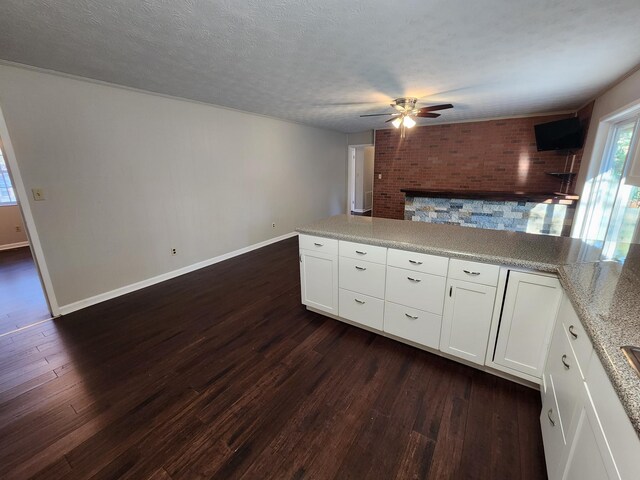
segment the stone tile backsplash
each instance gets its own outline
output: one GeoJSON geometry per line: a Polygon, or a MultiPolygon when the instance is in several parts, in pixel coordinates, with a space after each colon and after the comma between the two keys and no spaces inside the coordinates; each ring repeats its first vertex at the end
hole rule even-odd
{"type": "Polygon", "coordinates": [[[455,224],[469,227],[522,232],[560,236],[569,236],[576,205],[566,205],[554,203],[544,203],[517,201],[501,201],[415,197],[407,197],[405,204],[405,220],[410,220],[441,224],[455,224]]]}

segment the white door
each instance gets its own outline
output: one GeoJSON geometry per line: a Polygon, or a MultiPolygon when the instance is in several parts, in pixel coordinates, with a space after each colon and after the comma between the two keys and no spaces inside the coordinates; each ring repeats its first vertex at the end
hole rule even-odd
{"type": "Polygon", "coordinates": [[[302,303],[308,306],[331,314],[338,315],[338,257],[330,254],[304,250],[300,250],[300,261],[301,289],[302,303]]]}
{"type": "Polygon", "coordinates": [[[570,448],[568,457],[562,477],[563,480],[606,480],[619,479],[620,477],[603,431],[588,391],[585,385],[581,411],[578,420],[577,429],[570,448]]]}
{"type": "Polygon", "coordinates": [[[529,273],[510,271],[495,351],[494,362],[498,364],[535,377],[541,377],[560,302],[562,297],[562,287],[556,278],[529,273]]]}
{"type": "Polygon", "coordinates": [[[446,292],[440,346],[441,351],[481,365],[484,363],[496,291],[494,287],[458,280],[449,280],[446,292]]]}

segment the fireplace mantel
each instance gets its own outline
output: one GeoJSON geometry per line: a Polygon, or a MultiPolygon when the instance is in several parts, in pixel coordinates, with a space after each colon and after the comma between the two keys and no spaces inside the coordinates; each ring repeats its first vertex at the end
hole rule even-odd
{"type": "Polygon", "coordinates": [[[400,190],[408,197],[442,198],[455,199],[465,199],[495,201],[513,201],[524,202],[572,204],[576,203],[579,198],[577,195],[560,193],[528,192],[523,192],[515,191],[511,192],[497,191],[451,190],[426,189],[416,188],[406,188],[400,190]]]}

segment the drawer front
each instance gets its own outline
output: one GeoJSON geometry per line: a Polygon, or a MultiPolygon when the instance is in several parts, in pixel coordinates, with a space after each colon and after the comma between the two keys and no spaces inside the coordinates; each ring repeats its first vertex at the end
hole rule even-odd
{"type": "Polygon", "coordinates": [[[379,330],[383,330],[384,301],[370,296],[357,293],[343,289],[339,289],[339,316],[348,320],[379,330]]]}
{"type": "Polygon", "coordinates": [[[449,259],[445,257],[394,249],[389,249],[387,263],[390,266],[398,267],[435,275],[446,276],[449,264],[449,259]]]}
{"type": "Polygon", "coordinates": [[[415,343],[436,349],[438,348],[441,328],[442,316],[421,310],[414,309],[386,301],[385,305],[383,330],[388,333],[415,343]]]}
{"type": "Polygon", "coordinates": [[[557,404],[555,394],[554,385],[552,381],[547,386],[547,390],[543,398],[540,420],[547,471],[550,479],[558,478],[558,472],[560,465],[561,459],[565,451],[566,442],[564,436],[563,427],[557,412],[557,404]]]}
{"type": "Polygon", "coordinates": [[[451,259],[449,265],[449,278],[461,280],[492,286],[497,286],[500,268],[496,265],[487,264],[456,259],[451,259]]]}
{"type": "Polygon", "coordinates": [[[339,257],[339,287],[345,289],[371,296],[379,298],[384,298],[385,284],[385,265],[343,257],[339,257]]]}
{"type": "Polygon", "coordinates": [[[339,241],[339,254],[340,256],[363,260],[375,263],[385,264],[387,256],[387,248],[358,243],[343,241],[339,241]]]}
{"type": "Polygon", "coordinates": [[[442,315],[444,301],[446,282],[446,277],[434,275],[388,266],[387,273],[386,300],[395,303],[430,312],[438,315],[442,315]]]}
{"type": "Polygon", "coordinates": [[[586,370],[593,351],[592,345],[581,322],[575,312],[569,300],[565,295],[562,302],[559,313],[565,332],[577,361],[577,365],[580,371],[582,378],[586,378],[586,370]]]}
{"type": "Polygon", "coordinates": [[[302,249],[321,252],[329,254],[338,255],[338,240],[323,237],[300,234],[299,237],[299,248],[302,249]]]}

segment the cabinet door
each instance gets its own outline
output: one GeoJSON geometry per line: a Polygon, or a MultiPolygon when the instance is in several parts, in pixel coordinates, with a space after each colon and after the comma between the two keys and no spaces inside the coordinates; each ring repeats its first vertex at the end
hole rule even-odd
{"type": "Polygon", "coordinates": [[[620,478],[613,458],[588,391],[585,384],[582,404],[577,423],[577,428],[569,452],[562,477],[563,480],[611,480],[620,478]]]}
{"type": "Polygon", "coordinates": [[[440,341],[440,350],[450,354],[481,365],[484,363],[495,297],[496,288],[479,284],[458,280],[449,280],[446,291],[442,329],[440,341]]]}
{"type": "Polygon", "coordinates": [[[494,362],[505,367],[539,378],[541,377],[558,309],[562,296],[562,289],[559,282],[556,278],[523,272],[511,271],[509,275],[495,351],[494,362]]]}
{"type": "Polygon", "coordinates": [[[300,263],[301,291],[302,303],[308,306],[331,314],[338,315],[338,256],[312,251],[300,250],[300,263]]]}

